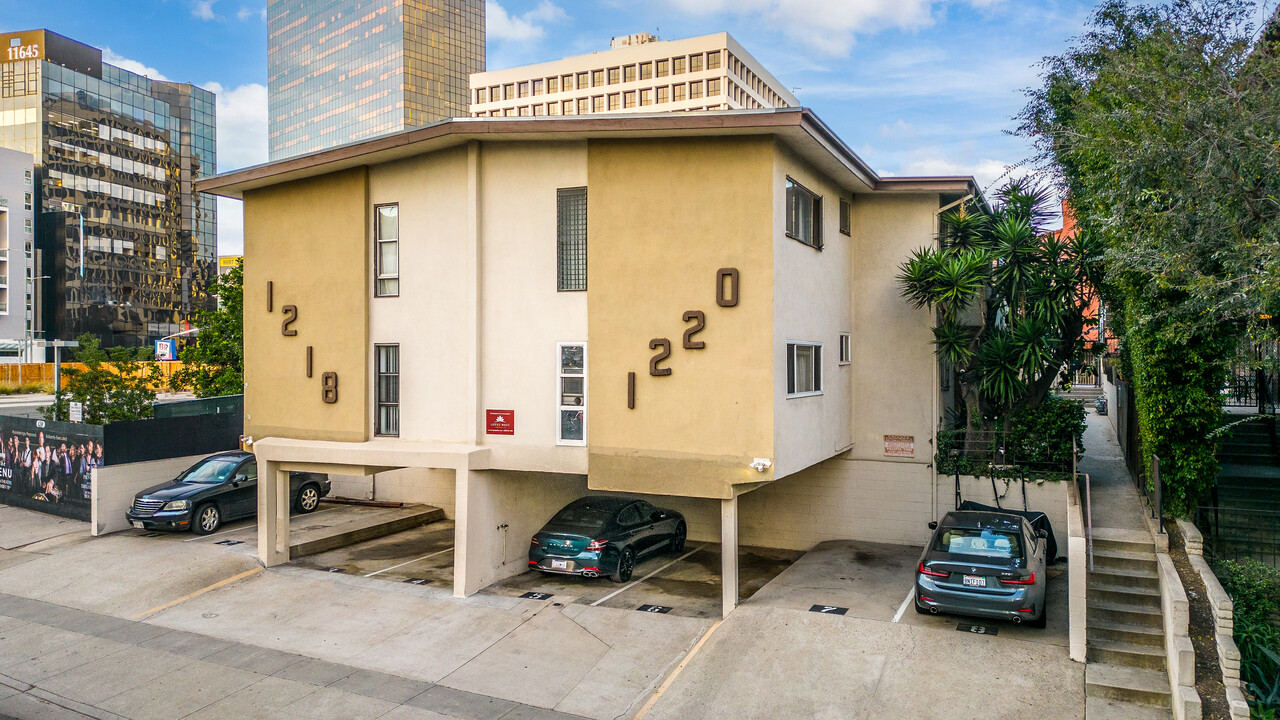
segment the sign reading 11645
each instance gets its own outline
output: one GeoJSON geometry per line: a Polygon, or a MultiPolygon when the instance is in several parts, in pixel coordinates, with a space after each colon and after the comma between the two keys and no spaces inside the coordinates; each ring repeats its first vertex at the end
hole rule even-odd
{"type": "Polygon", "coordinates": [[[41,57],[40,52],[40,45],[36,43],[26,45],[22,45],[20,38],[12,38],[10,47],[7,48],[7,54],[6,59],[11,61],[33,59],[37,59],[41,57]],[[13,44],[16,40],[18,44],[13,44]]]}

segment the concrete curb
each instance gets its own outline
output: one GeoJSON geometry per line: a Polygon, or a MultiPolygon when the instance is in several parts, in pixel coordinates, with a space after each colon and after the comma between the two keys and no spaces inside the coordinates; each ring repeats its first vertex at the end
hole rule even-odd
{"type": "Polygon", "coordinates": [[[1158,552],[1156,556],[1159,576],[1164,625],[1166,654],[1168,663],[1168,671],[1173,698],[1173,713],[1176,720],[1185,720],[1202,717],[1201,700],[1195,688],[1195,652],[1189,633],[1189,602],[1171,558],[1166,552],[1158,552]]]}
{"type": "Polygon", "coordinates": [[[1240,652],[1233,638],[1234,619],[1233,602],[1201,554],[1191,554],[1190,548],[1192,536],[1202,544],[1200,533],[1189,523],[1179,519],[1179,526],[1187,540],[1189,562],[1204,584],[1212,612],[1215,628],[1215,640],[1231,717],[1235,720],[1248,720],[1250,714],[1240,678],[1240,652]]]}

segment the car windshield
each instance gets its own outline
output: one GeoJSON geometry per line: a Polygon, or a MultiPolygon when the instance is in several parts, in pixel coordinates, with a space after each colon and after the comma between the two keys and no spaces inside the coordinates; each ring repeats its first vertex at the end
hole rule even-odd
{"type": "Polygon", "coordinates": [[[225,482],[239,464],[240,458],[215,457],[206,459],[189,468],[176,478],[180,482],[206,484],[215,484],[225,482]]]}
{"type": "Polygon", "coordinates": [[[588,506],[571,507],[563,509],[552,518],[551,524],[587,526],[600,527],[608,520],[610,513],[603,510],[588,506]]]}
{"type": "Polygon", "coordinates": [[[1022,543],[1016,533],[996,531],[986,528],[979,529],[963,528],[948,528],[939,534],[935,550],[949,553],[1008,559],[1017,559],[1022,557],[1022,543]]]}

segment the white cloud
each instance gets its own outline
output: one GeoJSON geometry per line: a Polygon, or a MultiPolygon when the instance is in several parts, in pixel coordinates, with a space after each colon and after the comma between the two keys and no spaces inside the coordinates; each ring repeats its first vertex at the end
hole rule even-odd
{"type": "MultiPolygon", "coordinates": [[[[886,29],[915,30],[934,24],[934,7],[940,0],[666,0],[667,4],[686,13],[703,16],[721,14],[757,17],[767,26],[777,28],[794,40],[828,55],[847,55],[859,34],[872,34],[886,29]]],[[[966,0],[971,6],[988,7],[1002,0],[966,0]]]]}
{"type": "MultiPolygon", "coordinates": [[[[263,84],[251,83],[228,89],[215,81],[203,86],[216,94],[217,153],[218,171],[225,172],[266,162],[268,158],[268,113],[267,90],[263,84]]],[[[218,246],[220,254],[241,254],[243,247],[243,210],[241,201],[218,198],[218,246]]]]}
{"type": "Polygon", "coordinates": [[[204,21],[214,20],[216,17],[213,11],[212,7],[217,0],[194,0],[191,12],[194,17],[204,21]]]}
{"type": "MultiPolygon", "coordinates": [[[[1002,161],[991,159],[981,159],[971,163],[962,163],[940,156],[918,158],[905,162],[900,167],[897,175],[910,177],[917,176],[973,176],[984,190],[989,190],[1010,171],[1011,165],[1002,161]]],[[[1013,175],[1021,175],[1015,171],[1013,175]]]]}
{"type": "Polygon", "coordinates": [[[140,62],[123,57],[114,52],[108,47],[104,47],[102,51],[102,58],[104,62],[138,74],[143,75],[155,80],[167,80],[169,79],[156,69],[148,66],[140,62]]]}
{"type": "Polygon", "coordinates": [[[488,39],[505,40],[532,40],[541,38],[544,34],[543,24],[561,20],[567,17],[563,10],[549,0],[544,0],[534,9],[517,16],[509,14],[496,0],[486,0],[486,31],[488,39]]]}
{"type": "Polygon", "coordinates": [[[237,13],[237,18],[241,21],[245,21],[256,16],[260,19],[265,22],[267,18],[267,11],[265,6],[256,10],[247,6],[242,6],[237,13]]]}

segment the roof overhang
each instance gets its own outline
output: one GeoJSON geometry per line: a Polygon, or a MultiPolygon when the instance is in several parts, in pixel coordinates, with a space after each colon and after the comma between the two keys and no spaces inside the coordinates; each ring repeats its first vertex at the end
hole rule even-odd
{"type": "Polygon", "coordinates": [[[492,142],[561,142],[579,140],[774,135],[807,161],[855,192],[936,193],[979,193],[973,177],[881,178],[811,111],[805,108],[689,113],[628,114],[548,117],[456,118],[415,129],[198,180],[196,191],[243,200],[244,192],[361,166],[370,166],[434,152],[475,141],[492,142]]]}

